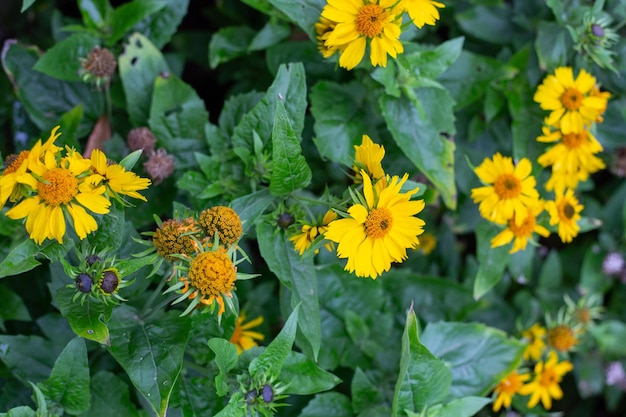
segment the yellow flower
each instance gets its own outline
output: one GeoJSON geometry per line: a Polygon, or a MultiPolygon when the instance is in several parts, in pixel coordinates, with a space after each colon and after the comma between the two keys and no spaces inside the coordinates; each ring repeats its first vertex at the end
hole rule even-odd
{"type": "MultiPolygon", "coordinates": [[[[316,237],[325,233],[328,228],[328,224],[337,218],[337,214],[333,210],[328,210],[325,214],[321,222],[316,223],[308,224],[302,224],[301,233],[295,235],[289,238],[294,243],[294,247],[299,253],[302,256],[305,251],[311,244],[316,237]]],[[[332,252],[334,248],[334,242],[329,242],[324,245],[327,250],[332,252]]],[[[315,254],[319,253],[319,250],[315,249],[315,254]]]]}
{"type": "Polygon", "coordinates": [[[536,323],[528,329],[521,333],[523,337],[529,340],[529,343],[525,350],[522,357],[526,360],[538,360],[542,356],[545,345],[544,338],[546,334],[546,329],[538,323],[536,323]]]}
{"type": "Polygon", "coordinates": [[[315,23],[315,26],[318,44],[318,49],[324,58],[328,58],[335,54],[340,48],[336,46],[327,46],[325,43],[326,40],[335,27],[336,23],[320,15],[320,21],[315,23]]]}
{"type": "Polygon", "coordinates": [[[580,214],[584,207],[579,202],[575,196],[573,190],[569,189],[565,192],[561,189],[555,192],[555,200],[546,202],[545,208],[550,215],[550,225],[558,225],[558,234],[563,243],[570,243],[578,233],[580,228],[577,222],[581,219],[580,214]]]}
{"type": "Polygon", "coordinates": [[[217,232],[219,243],[226,247],[230,246],[237,242],[241,236],[243,231],[241,220],[237,213],[231,208],[224,206],[216,206],[202,211],[198,218],[198,222],[204,231],[209,242],[212,242],[217,232]]]}
{"type": "Polygon", "coordinates": [[[70,156],[63,158],[58,164],[54,157],[49,154],[44,161],[30,166],[38,180],[36,187],[37,194],[24,200],[8,211],[6,215],[13,219],[19,219],[26,218],[26,228],[31,237],[37,244],[41,244],[46,238],[55,239],[61,244],[66,231],[64,211],[69,213],[73,221],[74,228],[79,238],[83,239],[90,233],[98,229],[95,219],[84,208],[98,214],[105,214],[109,212],[110,202],[104,195],[105,186],[95,187],[85,181],[83,175],[91,169],[88,161],[70,156]]]}
{"type": "Polygon", "coordinates": [[[559,385],[562,379],[563,375],[572,370],[574,366],[568,361],[563,361],[559,363],[557,355],[555,351],[550,351],[548,359],[545,363],[540,361],[534,367],[535,378],[529,383],[525,385],[517,392],[522,395],[531,395],[527,406],[531,408],[538,404],[540,400],[546,410],[550,410],[553,398],[557,400],[562,398],[563,393],[559,385]]]}
{"type": "Polygon", "coordinates": [[[137,191],[146,189],[151,183],[150,179],[140,177],[118,164],[109,164],[106,155],[98,149],[94,149],[91,154],[90,158],[92,167],[95,171],[94,175],[90,176],[89,181],[96,185],[102,183],[106,186],[107,195],[122,201],[119,196],[120,194],[147,201],[145,197],[138,193],[137,191]]]}
{"type": "Polygon", "coordinates": [[[567,352],[573,348],[578,342],[575,332],[571,327],[566,324],[559,324],[549,329],[547,337],[548,345],[560,352],[567,352]]]}
{"type": "Polygon", "coordinates": [[[511,406],[512,398],[519,390],[522,386],[524,382],[530,378],[530,374],[525,374],[519,375],[516,369],[498,383],[493,392],[497,395],[493,405],[493,411],[498,412],[503,405],[506,409],[511,406]]]}
{"type": "Polygon", "coordinates": [[[257,341],[261,341],[264,340],[264,335],[260,333],[250,330],[251,329],[257,327],[263,323],[263,317],[260,316],[244,324],[247,315],[242,311],[237,318],[234,331],[229,341],[236,346],[238,354],[240,354],[245,350],[258,346],[257,341]]]}
{"type": "Polygon", "coordinates": [[[436,238],[433,234],[429,233],[425,233],[421,235],[419,248],[425,255],[429,255],[435,248],[437,244],[437,240],[436,238]]]}
{"type": "Polygon", "coordinates": [[[536,218],[543,210],[543,203],[540,202],[529,208],[530,209],[523,219],[521,224],[517,224],[516,214],[509,220],[506,228],[491,240],[491,248],[502,246],[509,243],[514,240],[513,245],[509,253],[514,253],[521,250],[525,250],[528,242],[533,236],[534,232],[546,238],[550,234],[549,230],[537,223],[536,218]]]}
{"type": "Polygon", "coordinates": [[[529,206],[535,205],[539,197],[536,187],[536,179],[531,175],[532,163],[526,158],[522,158],[516,166],[513,165],[512,158],[502,156],[499,152],[493,156],[493,160],[486,158],[479,166],[475,168],[475,172],[482,182],[489,185],[472,189],[471,196],[475,203],[480,203],[479,210],[482,216],[488,220],[500,223],[505,223],[515,215],[518,227],[527,216],[529,206]]]}
{"type": "Polygon", "coordinates": [[[322,11],[321,17],[336,23],[335,27],[325,40],[325,47],[330,48],[337,47],[340,52],[339,65],[349,70],[357,66],[363,58],[368,43],[370,50],[370,61],[373,66],[387,66],[387,53],[394,58],[404,50],[399,38],[401,33],[401,10],[396,7],[397,0],[328,0],[327,4],[322,11]]]}
{"type": "Polygon", "coordinates": [[[387,185],[379,189],[373,186],[370,177],[362,170],[364,201],[352,205],[348,210],[349,217],[331,222],[325,235],[327,239],[338,243],[337,254],[339,258],[347,258],[346,271],[355,272],[357,276],[375,278],[384,272],[389,270],[392,262],[403,262],[407,257],[406,248],[416,248],[419,244],[418,235],[422,234],[425,221],[414,216],[424,209],[424,200],[410,201],[411,196],[417,192],[417,188],[403,194],[399,191],[408,178],[408,173],[401,180],[397,175],[386,181],[387,185]]]}
{"type": "Polygon", "coordinates": [[[440,19],[440,16],[438,8],[443,8],[446,6],[440,2],[429,0],[401,0],[400,4],[398,7],[406,11],[415,25],[420,29],[425,25],[435,25],[436,21],[440,19]]]}
{"type": "Polygon", "coordinates": [[[373,183],[377,182],[382,178],[384,178],[385,174],[381,163],[385,153],[384,147],[373,142],[368,135],[364,134],[362,137],[362,141],[361,145],[355,146],[355,163],[353,169],[355,172],[355,183],[362,183],[362,178],[359,171],[364,170],[370,177],[373,183]]]}
{"type": "Polygon", "coordinates": [[[159,255],[171,262],[180,259],[172,255],[191,255],[199,251],[199,244],[192,236],[200,231],[199,226],[194,218],[190,217],[184,220],[170,219],[165,221],[160,224],[152,237],[153,243],[159,255]]]}
{"type": "Polygon", "coordinates": [[[546,120],[548,124],[556,127],[559,122],[563,134],[576,133],[591,125],[603,112],[607,104],[607,97],[594,91],[596,82],[595,78],[584,70],[580,71],[579,75],[574,80],[572,67],[558,67],[553,75],[548,75],[537,89],[533,99],[539,103],[542,109],[552,111],[546,120]]]}

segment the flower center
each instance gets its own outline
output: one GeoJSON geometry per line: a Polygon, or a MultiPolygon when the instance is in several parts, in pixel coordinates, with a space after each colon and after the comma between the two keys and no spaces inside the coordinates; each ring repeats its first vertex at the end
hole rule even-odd
{"type": "Polygon", "coordinates": [[[28,157],[30,151],[24,150],[17,155],[13,154],[6,157],[5,162],[6,169],[1,173],[4,175],[9,174],[17,171],[22,164],[28,157]]]}
{"type": "Polygon", "coordinates": [[[383,8],[375,4],[368,4],[368,5],[361,7],[356,18],[357,32],[370,38],[374,38],[382,33],[383,23],[385,16],[385,12],[383,8]]]}
{"type": "Polygon", "coordinates": [[[569,202],[566,202],[562,205],[561,210],[561,218],[565,218],[569,220],[571,220],[574,215],[575,215],[575,209],[569,202]]]}
{"type": "Polygon", "coordinates": [[[507,199],[514,198],[518,197],[521,193],[521,181],[512,174],[504,174],[499,176],[496,180],[494,184],[495,191],[501,199],[507,199]]]}
{"type": "Polygon", "coordinates": [[[563,143],[566,147],[570,149],[574,149],[580,147],[586,140],[586,132],[580,132],[578,133],[570,133],[563,136],[563,143]]]}
{"type": "Polygon", "coordinates": [[[43,176],[45,183],[42,182],[38,183],[38,193],[41,199],[50,205],[57,206],[69,203],[78,192],[78,182],[71,172],[62,168],[54,168],[45,173],[43,176]]]}
{"type": "Polygon", "coordinates": [[[205,210],[199,214],[198,222],[204,230],[209,241],[213,240],[216,232],[219,237],[219,243],[227,247],[232,245],[241,237],[243,229],[240,218],[235,211],[228,207],[224,206],[217,206],[205,210]]]}
{"type": "Polygon", "coordinates": [[[569,326],[562,324],[560,324],[549,331],[548,336],[548,341],[549,345],[553,347],[557,350],[563,352],[570,350],[577,342],[577,340],[573,330],[569,326]]]}
{"type": "Polygon", "coordinates": [[[376,239],[385,237],[388,233],[392,225],[393,221],[391,212],[386,208],[382,207],[382,208],[373,209],[368,215],[365,222],[365,230],[368,237],[376,239]]]}
{"type": "Polygon", "coordinates": [[[153,236],[153,243],[159,254],[170,261],[177,259],[171,255],[175,254],[184,254],[189,255],[196,252],[198,245],[194,239],[189,235],[199,231],[194,218],[189,218],[184,220],[170,219],[163,222],[155,232],[153,236]]]}
{"type": "Polygon", "coordinates": [[[571,111],[576,110],[580,108],[582,104],[583,96],[578,89],[574,88],[569,88],[561,95],[560,100],[564,107],[571,111]]]}
{"type": "Polygon", "coordinates": [[[192,285],[198,289],[204,295],[218,297],[224,293],[228,293],[232,288],[236,279],[236,271],[235,267],[224,249],[220,249],[212,252],[203,252],[197,255],[191,263],[189,271],[189,279],[192,285]]]}
{"type": "Polygon", "coordinates": [[[539,384],[544,387],[549,387],[555,384],[559,384],[560,379],[558,375],[554,370],[550,368],[551,369],[545,369],[540,378],[539,384]]]}
{"type": "Polygon", "coordinates": [[[532,215],[528,215],[524,221],[520,225],[516,225],[515,220],[515,214],[509,222],[509,228],[513,234],[517,237],[526,237],[531,236],[533,232],[535,227],[535,217],[532,215]]]}

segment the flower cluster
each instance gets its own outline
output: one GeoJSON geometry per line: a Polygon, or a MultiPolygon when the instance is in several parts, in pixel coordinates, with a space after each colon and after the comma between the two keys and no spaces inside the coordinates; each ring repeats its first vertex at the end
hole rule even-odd
{"type": "Polygon", "coordinates": [[[434,25],[440,17],[438,8],[446,7],[441,3],[430,0],[329,0],[322,11],[319,22],[315,25],[318,42],[318,47],[322,55],[327,58],[339,52],[339,66],[351,70],[361,62],[368,47],[370,54],[370,61],[373,66],[387,66],[387,55],[395,58],[404,51],[400,38],[403,28],[403,17],[406,12],[412,22],[420,29],[425,25],[434,25]]]}
{"type": "Polygon", "coordinates": [[[47,239],[54,239],[62,243],[67,231],[66,218],[70,218],[76,235],[82,240],[90,233],[96,231],[98,227],[97,221],[91,213],[102,215],[109,213],[112,199],[128,205],[123,196],[146,200],[138,191],[146,189],[150,184],[150,180],[138,176],[120,164],[110,163],[104,153],[95,149],[88,160],[73,148],[56,146],[54,142],[61,134],[58,126],[52,130],[48,139],[44,142],[38,140],[32,149],[23,151],[16,156],[9,156],[0,178],[0,209],[9,201],[16,204],[5,213],[10,219],[25,219],[26,229],[30,236],[37,244],[41,244],[47,239]]]}
{"type": "Polygon", "coordinates": [[[337,244],[337,257],[347,259],[345,269],[361,277],[375,278],[389,270],[393,262],[402,263],[407,257],[407,249],[416,249],[419,245],[418,236],[423,233],[424,220],[414,216],[422,211],[425,205],[423,200],[410,200],[419,191],[419,187],[412,187],[408,191],[402,192],[403,186],[408,185],[408,175],[389,177],[382,168],[382,160],[385,153],[383,147],[373,143],[369,136],[363,134],[362,145],[355,146],[354,177],[356,188],[347,190],[352,198],[346,203],[353,203],[346,209],[336,209],[341,218],[327,212],[322,222],[315,225],[304,224],[301,233],[291,238],[301,255],[319,233],[325,238],[337,244]]]}

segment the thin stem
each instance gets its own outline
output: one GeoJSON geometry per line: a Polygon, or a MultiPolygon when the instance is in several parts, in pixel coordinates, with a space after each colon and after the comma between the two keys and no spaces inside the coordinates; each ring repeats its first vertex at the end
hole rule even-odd
{"type": "Polygon", "coordinates": [[[166,282],[169,278],[168,276],[163,276],[157,287],[150,296],[144,305],[140,313],[140,316],[144,316],[150,309],[152,305],[156,299],[161,293],[166,282]]]}

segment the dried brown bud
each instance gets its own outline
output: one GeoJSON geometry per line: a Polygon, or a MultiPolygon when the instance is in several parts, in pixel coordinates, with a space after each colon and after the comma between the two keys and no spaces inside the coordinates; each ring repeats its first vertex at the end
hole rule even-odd
{"type": "Polygon", "coordinates": [[[127,136],[127,144],[130,150],[134,151],[142,149],[147,156],[152,153],[153,153],[156,142],[156,138],[148,127],[140,127],[130,130],[127,136]]]}
{"type": "Polygon", "coordinates": [[[152,153],[147,161],[143,165],[144,169],[153,180],[154,184],[158,184],[164,180],[172,174],[175,166],[174,157],[166,152],[164,148],[159,148],[157,151],[152,153]]]}
{"type": "Polygon", "coordinates": [[[108,49],[97,46],[87,55],[87,58],[82,60],[82,64],[81,64],[84,74],[90,78],[94,78],[97,84],[104,83],[108,83],[111,79],[115,72],[117,65],[116,57],[108,49]]]}

